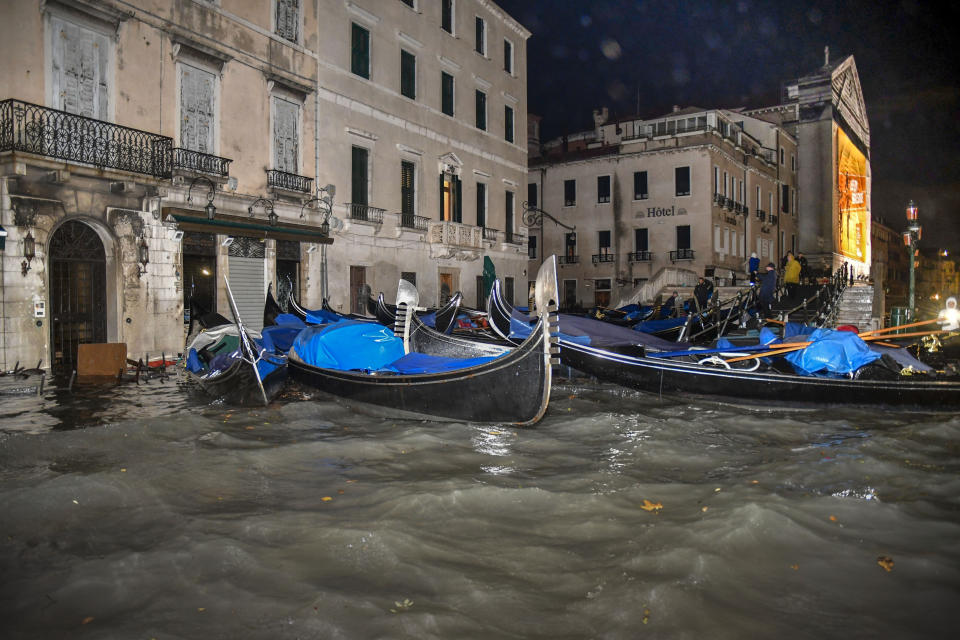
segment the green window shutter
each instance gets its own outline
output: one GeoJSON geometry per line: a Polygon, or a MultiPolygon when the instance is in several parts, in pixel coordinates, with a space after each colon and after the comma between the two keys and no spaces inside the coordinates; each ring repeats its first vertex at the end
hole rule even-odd
{"type": "Polygon", "coordinates": [[[453,217],[455,222],[462,222],[462,184],[458,176],[453,175],[453,179],[451,196],[453,199],[453,217]]]}
{"type": "Polygon", "coordinates": [[[352,203],[365,205],[368,204],[367,197],[368,173],[368,150],[361,147],[352,147],[352,166],[351,195],[352,203]]]}
{"type": "Polygon", "coordinates": [[[413,163],[405,161],[401,161],[401,213],[406,216],[411,216],[415,214],[414,189],[414,185],[415,167],[413,163]]]}
{"type": "Polygon", "coordinates": [[[401,94],[411,99],[416,99],[416,59],[414,55],[404,50],[401,50],[401,94]]]}

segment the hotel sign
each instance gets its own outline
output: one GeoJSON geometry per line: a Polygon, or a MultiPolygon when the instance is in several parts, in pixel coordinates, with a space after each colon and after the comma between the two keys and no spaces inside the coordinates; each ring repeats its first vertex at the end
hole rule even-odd
{"type": "Polygon", "coordinates": [[[640,218],[655,218],[662,217],[683,216],[687,215],[687,210],[684,208],[678,208],[674,206],[669,207],[648,207],[646,211],[640,210],[635,213],[635,217],[640,218]]]}

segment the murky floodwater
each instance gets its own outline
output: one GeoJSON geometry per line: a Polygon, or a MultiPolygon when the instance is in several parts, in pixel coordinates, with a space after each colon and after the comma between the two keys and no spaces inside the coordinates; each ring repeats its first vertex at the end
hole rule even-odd
{"type": "Polygon", "coordinates": [[[960,419],[955,416],[855,409],[769,410],[701,400],[689,402],[588,383],[555,387],[548,415],[535,429],[388,420],[296,390],[267,409],[236,409],[194,400],[174,380],[102,390],[47,388],[42,395],[0,395],[0,623],[3,638],[822,638],[955,638],[953,610],[960,599],[960,419]]]}

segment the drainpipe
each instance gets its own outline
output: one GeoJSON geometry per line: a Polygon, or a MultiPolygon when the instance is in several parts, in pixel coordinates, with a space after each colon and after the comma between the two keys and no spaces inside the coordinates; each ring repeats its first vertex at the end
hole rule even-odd
{"type": "MultiPolygon", "coordinates": [[[[7,364],[7,354],[8,348],[5,306],[5,271],[3,267],[3,257],[0,255],[0,344],[2,344],[2,363],[0,371],[6,371],[8,367],[7,364]]],[[[10,208],[8,193],[8,181],[6,177],[0,177],[0,226],[4,220],[6,213],[10,208]]],[[[6,253],[7,249],[3,251],[6,253]]]]}
{"type": "MultiPolygon", "coordinates": [[[[321,40],[320,27],[321,22],[320,9],[320,0],[315,0],[316,24],[316,41],[317,51],[314,52],[316,56],[316,77],[314,90],[315,110],[314,134],[315,152],[315,175],[314,179],[315,197],[319,197],[320,154],[319,147],[319,129],[320,123],[319,100],[319,90],[321,67],[319,52],[319,44],[321,40]]],[[[321,272],[320,276],[321,296],[322,300],[327,300],[328,294],[327,244],[321,244],[320,251],[321,272]]],[[[331,202],[331,216],[333,215],[331,202]]]]}

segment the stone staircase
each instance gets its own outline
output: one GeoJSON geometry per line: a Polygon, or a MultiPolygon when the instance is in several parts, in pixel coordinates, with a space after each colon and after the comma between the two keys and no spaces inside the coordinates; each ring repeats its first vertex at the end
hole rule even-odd
{"type": "Polygon", "coordinates": [[[861,331],[865,331],[879,327],[879,320],[873,317],[873,308],[874,286],[863,282],[856,282],[851,286],[846,287],[841,296],[834,325],[854,325],[861,331]]]}

